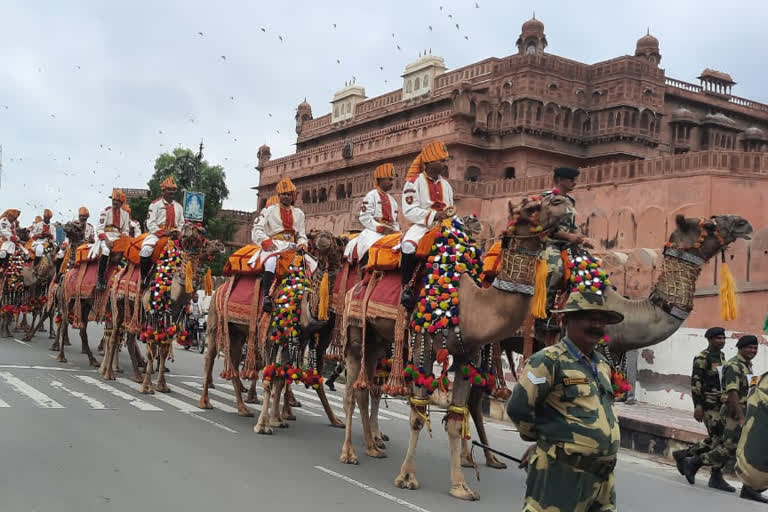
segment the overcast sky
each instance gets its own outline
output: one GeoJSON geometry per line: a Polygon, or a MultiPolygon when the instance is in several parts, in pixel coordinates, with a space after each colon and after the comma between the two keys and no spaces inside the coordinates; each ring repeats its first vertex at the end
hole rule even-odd
{"type": "Polygon", "coordinates": [[[768,3],[743,1],[533,2],[475,0],[305,1],[196,1],[188,0],[78,1],[0,0],[0,140],[3,150],[0,208],[20,207],[24,226],[46,206],[54,210],[54,220],[69,220],[81,204],[95,212],[106,206],[112,186],[136,188],[146,186],[156,155],[179,145],[195,147],[204,139],[206,160],[224,166],[231,195],[224,207],[252,211],[256,204],[256,150],[263,142],[271,145],[273,158],[293,153],[295,108],[306,96],[316,118],[328,112],[332,94],[354,76],[370,98],[400,87],[402,69],[425,48],[444,58],[449,70],[492,56],[501,57],[517,52],[514,45],[522,24],[534,11],[545,27],[550,53],[589,63],[633,53],[636,40],[649,29],[659,40],[666,75],[693,83],[704,66],[729,72],[737,83],[733,94],[768,103],[766,80],[768,3]]]}

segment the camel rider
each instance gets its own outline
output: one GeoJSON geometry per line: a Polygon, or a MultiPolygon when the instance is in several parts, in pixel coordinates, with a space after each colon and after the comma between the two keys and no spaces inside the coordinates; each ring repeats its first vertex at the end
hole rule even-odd
{"type": "Polygon", "coordinates": [[[55,238],[50,222],[53,215],[52,211],[49,209],[45,209],[43,213],[43,217],[41,221],[35,223],[30,232],[30,237],[32,240],[31,248],[34,253],[34,265],[36,266],[43,255],[50,242],[55,238]]]}
{"type": "Polygon", "coordinates": [[[114,189],[111,197],[112,201],[112,205],[105,208],[100,215],[98,224],[96,231],[97,240],[91,247],[88,257],[89,260],[94,260],[99,257],[98,272],[98,281],[96,286],[96,290],[102,290],[106,289],[105,273],[109,260],[109,256],[114,243],[122,236],[128,236],[129,228],[129,217],[127,212],[121,208],[126,200],[125,194],[120,189],[114,189]]]}
{"type": "MultiPolygon", "coordinates": [[[[84,206],[81,206],[78,211],[78,218],[73,222],[85,227],[84,228],[83,240],[82,243],[87,243],[91,244],[95,243],[95,230],[93,225],[88,222],[90,215],[88,208],[84,206]]],[[[60,268],[61,264],[61,260],[65,257],[67,249],[71,243],[68,237],[65,238],[61,245],[56,258],[56,268],[60,268]]]]}
{"type": "Polygon", "coordinates": [[[140,223],[132,218],[130,204],[126,202],[122,207],[129,215],[129,235],[131,238],[135,238],[142,234],[142,232],[140,223]]]}
{"type": "Polygon", "coordinates": [[[543,336],[549,333],[559,332],[560,328],[551,318],[550,312],[553,307],[557,292],[565,286],[561,252],[570,246],[582,246],[586,248],[593,248],[592,244],[585,236],[578,232],[576,221],[576,201],[570,194],[576,186],[576,179],[580,173],[579,169],[568,167],[556,167],[553,173],[554,190],[543,195],[559,195],[565,197],[570,203],[568,213],[552,231],[545,242],[545,257],[548,265],[547,286],[547,300],[546,307],[547,319],[537,319],[535,326],[537,334],[543,336]]]}
{"type": "MultiPolygon", "coordinates": [[[[248,263],[253,265],[256,258],[260,258],[264,269],[261,280],[262,292],[264,296],[263,311],[272,312],[273,306],[269,293],[275,274],[277,262],[280,254],[283,250],[295,249],[302,252],[307,250],[308,240],[305,231],[305,215],[300,209],[293,206],[296,196],[296,188],[289,178],[284,178],[277,184],[276,189],[279,199],[279,203],[265,208],[261,215],[255,219],[252,231],[252,242],[262,248],[248,263]]],[[[316,268],[316,262],[310,256],[305,254],[304,258],[311,272],[316,268]]]]}
{"type": "Polygon", "coordinates": [[[8,261],[8,257],[14,255],[17,249],[24,250],[16,233],[16,224],[21,211],[17,209],[7,209],[0,217],[0,266],[4,267],[8,261]]]}
{"type": "Polygon", "coordinates": [[[356,260],[360,262],[361,268],[367,262],[368,250],[374,243],[387,234],[400,231],[397,220],[398,210],[397,201],[388,193],[394,185],[394,168],[392,163],[386,163],[376,167],[374,174],[374,182],[375,188],[368,192],[362,201],[359,214],[359,220],[364,229],[359,235],[347,244],[344,255],[350,263],[356,260]]]}
{"type": "Polygon", "coordinates": [[[451,185],[441,176],[447,169],[448,151],[443,141],[435,141],[425,146],[409,168],[404,187],[402,200],[403,214],[412,224],[404,236],[401,245],[401,279],[403,287],[400,303],[408,310],[413,309],[416,301],[416,295],[411,283],[417,263],[416,250],[420,241],[429,229],[449,216],[446,209],[453,206],[453,193],[451,185]]]}
{"type": "Polygon", "coordinates": [[[149,205],[147,216],[147,228],[149,233],[144,240],[140,252],[141,278],[144,286],[148,285],[149,272],[152,266],[152,255],[160,237],[180,233],[185,221],[183,214],[183,207],[174,198],[178,188],[172,176],[168,176],[161,184],[162,197],[157,199],[149,205]]]}

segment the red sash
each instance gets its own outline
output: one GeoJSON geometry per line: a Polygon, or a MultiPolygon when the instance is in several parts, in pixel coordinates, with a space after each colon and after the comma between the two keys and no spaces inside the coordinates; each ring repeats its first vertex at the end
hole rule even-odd
{"type": "Polygon", "coordinates": [[[175,222],[175,208],[173,202],[169,202],[171,203],[164,204],[165,208],[165,224],[163,228],[168,229],[176,227],[175,222]]]}
{"type": "Polygon", "coordinates": [[[377,188],[377,190],[381,204],[382,211],[382,215],[381,217],[382,221],[389,223],[394,223],[393,214],[390,201],[389,200],[388,194],[377,188]]]}
{"type": "Polygon", "coordinates": [[[281,205],[279,205],[280,216],[284,231],[293,231],[293,223],[294,221],[293,216],[292,207],[286,208],[281,205]]]}
{"type": "Polygon", "coordinates": [[[424,175],[427,182],[430,200],[432,203],[431,208],[437,211],[442,211],[446,206],[443,200],[443,190],[441,180],[439,177],[437,181],[431,180],[428,176],[424,175]]]}

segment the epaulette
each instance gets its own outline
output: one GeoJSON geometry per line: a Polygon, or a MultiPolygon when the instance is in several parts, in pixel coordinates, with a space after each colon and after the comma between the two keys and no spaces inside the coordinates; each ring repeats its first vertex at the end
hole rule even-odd
{"type": "Polygon", "coordinates": [[[154,204],[158,202],[162,201],[162,198],[158,198],[151,202],[153,203],[150,204],[154,204]]]}
{"type": "Polygon", "coordinates": [[[568,350],[565,346],[560,346],[560,344],[557,344],[544,348],[541,352],[543,355],[553,360],[557,359],[568,350]]]}
{"type": "Polygon", "coordinates": [[[415,183],[416,181],[422,174],[421,172],[414,174],[412,177],[407,180],[407,182],[411,183],[415,183]]]}

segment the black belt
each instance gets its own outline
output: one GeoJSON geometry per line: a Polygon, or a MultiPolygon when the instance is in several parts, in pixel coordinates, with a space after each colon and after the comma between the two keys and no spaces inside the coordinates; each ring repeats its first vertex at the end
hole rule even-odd
{"type": "MultiPolygon", "coordinates": [[[[577,454],[567,454],[562,447],[555,445],[555,458],[560,461],[577,469],[591,473],[601,479],[607,479],[613,472],[617,462],[617,455],[600,456],[577,454]]],[[[547,453],[552,445],[543,441],[539,441],[537,445],[547,453]]]]}

